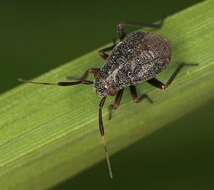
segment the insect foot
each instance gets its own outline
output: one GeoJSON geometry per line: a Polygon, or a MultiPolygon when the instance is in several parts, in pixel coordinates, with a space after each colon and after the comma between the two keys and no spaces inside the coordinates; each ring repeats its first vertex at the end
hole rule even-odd
{"type": "Polygon", "coordinates": [[[113,119],[112,118],[113,110],[116,110],[119,106],[119,104],[113,103],[115,104],[110,104],[109,107],[109,120],[113,119]]]}
{"type": "Polygon", "coordinates": [[[162,91],[163,90],[166,90],[167,89],[169,85],[165,84],[161,86],[162,91]]]}

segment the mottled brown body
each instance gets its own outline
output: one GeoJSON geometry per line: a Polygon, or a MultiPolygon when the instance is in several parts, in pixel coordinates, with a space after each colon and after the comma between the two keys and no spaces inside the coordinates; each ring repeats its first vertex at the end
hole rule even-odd
{"type": "Polygon", "coordinates": [[[103,96],[111,95],[114,96],[119,90],[129,86],[138,84],[153,78],[164,69],[169,64],[171,57],[171,49],[169,43],[162,37],[156,34],[152,33],[138,32],[127,35],[125,39],[117,44],[113,49],[111,55],[106,59],[106,63],[101,68],[99,72],[99,76],[95,82],[95,87],[97,90],[98,95],[103,96]]]}

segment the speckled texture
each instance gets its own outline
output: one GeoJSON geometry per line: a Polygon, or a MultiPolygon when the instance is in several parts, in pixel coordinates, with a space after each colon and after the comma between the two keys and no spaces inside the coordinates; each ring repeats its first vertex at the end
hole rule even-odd
{"type": "Polygon", "coordinates": [[[103,66],[100,70],[99,74],[99,78],[95,82],[95,87],[97,90],[98,95],[102,96],[113,95],[117,93],[119,89],[122,89],[131,85],[135,85],[141,83],[145,81],[153,78],[164,69],[165,69],[171,58],[171,49],[169,43],[165,39],[158,35],[153,33],[136,32],[128,35],[123,41],[118,43],[115,47],[103,66]]]}

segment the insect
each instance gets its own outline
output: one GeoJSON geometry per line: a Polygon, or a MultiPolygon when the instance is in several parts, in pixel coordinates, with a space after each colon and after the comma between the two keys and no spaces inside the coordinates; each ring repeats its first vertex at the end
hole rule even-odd
{"type": "Polygon", "coordinates": [[[153,86],[158,88],[164,90],[169,86],[181,69],[183,65],[179,66],[166,83],[159,81],[155,76],[165,69],[170,62],[171,58],[171,48],[168,41],[159,35],[151,32],[145,32],[139,31],[128,34],[124,31],[126,26],[141,27],[160,27],[162,24],[155,24],[145,25],[138,23],[124,23],[117,24],[117,31],[119,40],[111,46],[100,50],[99,53],[101,57],[105,60],[105,64],[100,68],[89,68],[79,79],[75,79],[72,77],[67,81],[61,81],[56,83],[42,82],[38,82],[20,79],[18,81],[36,84],[65,86],[82,85],[89,85],[93,84],[96,89],[96,92],[101,98],[99,105],[99,129],[104,147],[108,170],[110,178],[113,178],[112,170],[109,155],[104,137],[105,133],[102,115],[102,111],[105,101],[108,96],[115,96],[115,101],[109,106],[109,119],[111,119],[113,110],[117,109],[121,101],[124,89],[128,87],[134,102],[138,103],[143,98],[137,94],[136,85],[145,82],[147,82],[153,86]],[[94,81],[86,80],[89,74],[93,75],[95,79],[94,81]],[[107,52],[111,51],[111,53],[107,52]]]}

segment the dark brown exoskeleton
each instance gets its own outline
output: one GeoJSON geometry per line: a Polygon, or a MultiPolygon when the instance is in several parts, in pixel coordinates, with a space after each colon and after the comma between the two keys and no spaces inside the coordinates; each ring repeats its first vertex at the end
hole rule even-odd
{"type": "Polygon", "coordinates": [[[124,26],[151,27],[160,27],[161,24],[144,25],[137,23],[121,23],[117,25],[117,30],[119,37],[119,42],[112,45],[99,51],[100,56],[105,59],[105,64],[100,68],[93,68],[89,69],[78,79],[70,78],[70,80],[56,83],[52,83],[28,81],[20,79],[20,81],[36,84],[54,85],[63,86],[69,86],[83,84],[87,85],[94,84],[97,93],[101,98],[99,106],[99,128],[103,141],[106,157],[106,159],[110,177],[113,178],[110,161],[104,137],[104,129],[102,115],[102,109],[107,96],[116,96],[114,102],[110,106],[110,111],[109,118],[111,118],[112,110],[117,108],[120,104],[124,89],[129,86],[133,100],[137,103],[143,98],[147,98],[150,100],[148,96],[138,96],[136,89],[136,85],[145,81],[154,86],[163,90],[167,88],[181,69],[183,65],[179,66],[166,83],[163,83],[154,77],[165,69],[170,62],[171,56],[171,49],[168,41],[159,35],[149,32],[136,32],[125,35],[124,26]],[[88,74],[93,74],[95,78],[95,81],[86,80],[88,74]],[[106,53],[112,50],[111,54],[106,53]]]}

